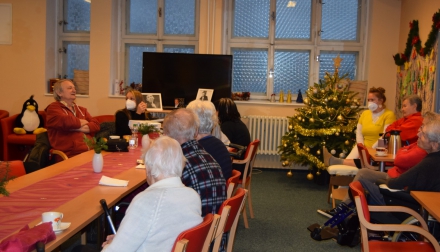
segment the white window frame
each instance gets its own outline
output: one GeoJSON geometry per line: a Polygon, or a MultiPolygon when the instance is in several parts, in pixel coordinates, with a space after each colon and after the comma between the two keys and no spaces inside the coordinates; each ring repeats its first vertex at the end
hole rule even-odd
{"type": "Polygon", "coordinates": [[[126,60],[127,57],[126,44],[149,45],[156,45],[156,52],[163,52],[164,46],[171,45],[193,46],[195,54],[199,52],[200,9],[200,0],[195,0],[195,19],[194,36],[187,36],[165,35],[164,32],[164,10],[165,0],[158,0],[158,8],[162,8],[162,17],[158,17],[157,24],[157,35],[147,34],[127,34],[128,25],[127,16],[127,0],[121,0],[120,9],[120,17],[121,27],[119,39],[120,49],[121,54],[119,68],[119,79],[124,80],[125,86],[130,83],[126,83],[128,76],[126,76],[128,72],[128,67],[126,60]]]}
{"type": "MultiPolygon", "coordinates": [[[[60,24],[64,19],[64,0],[57,0],[58,5],[57,8],[58,12],[57,25],[57,37],[56,35],[57,40],[56,45],[57,45],[56,54],[58,52],[56,66],[57,64],[57,72],[58,78],[65,78],[67,70],[67,65],[63,63],[66,62],[67,54],[58,51],[64,49],[64,42],[82,42],[90,44],[90,32],[85,32],[65,33],[62,24],[60,24]]],[[[89,59],[90,61],[90,54],[89,59]]]]}
{"type": "MultiPolygon", "coordinates": [[[[269,26],[269,38],[255,39],[241,39],[232,37],[233,21],[233,0],[227,0],[225,3],[225,9],[227,13],[224,25],[225,46],[224,47],[225,53],[231,54],[231,48],[237,47],[242,48],[268,48],[268,57],[267,76],[269,73],[270,69],[274,69],[274,53],[276,49],[299,50],[310,50],[309,71],[309,86],[319,82],[319,64],[316,60],[321,51],[349,51],[358,53],[356,75],[356,80],[363,80],[365,72],[366,65],[364,57],[367,45],[366,38],[366,30],[368,6],[366,0],[360,0],[360,9],[358,29],[359,40],[354,42],[350,41],[323,41],[318,34],[321,29],[320,25],[321,23],[322,3],[326,0],[312,0],[311,13],[311,28],[310,39],[306,40],[293,40],[275,39],[275,22],[270,17],[269,26]]],[[[269,99],[273,89],[273,78],[267,78],[266,93],[253,93],[250,99],[269,99]]],[[[270,9],[270,13],[275,12],[276,0],[271,0],[270,9]]]]}

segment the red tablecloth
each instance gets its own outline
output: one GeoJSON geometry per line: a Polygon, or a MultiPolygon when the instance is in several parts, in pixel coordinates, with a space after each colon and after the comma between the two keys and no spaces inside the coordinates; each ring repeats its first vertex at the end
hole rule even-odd
{"type": "Polygon", "coordinates": [[[94,187],[98,185],[100,179],[103,175],[112,177],[136,165],[136,161],[140,156],[141,152],[140,148],[126,152],[116,152],[110,153],[104,156],[104,165],[102,173],[94,173],[91,161],[83,165],[74,168],[66,172],[45,180],[39,182],[11,193],[9,197],[0,197],[0,240],[2,240],[11,234],[11,233],[20,229],[27,224],[40,217],[43,212],[51,211],[94,187]]]}

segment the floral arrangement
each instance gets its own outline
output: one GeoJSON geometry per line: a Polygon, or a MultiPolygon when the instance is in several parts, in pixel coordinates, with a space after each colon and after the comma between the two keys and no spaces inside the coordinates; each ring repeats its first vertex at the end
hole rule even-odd
{"type": "MultiPolygon", "coordinates": [[[[409,23],[410,29],[408,36],[404,53],[399,53],[393,56],[396,65],[400,66],[404,64],[411,56],[412,47],[415,47],[415,52],[422,56],[428,55],[430,54],[435,43],[438,32],[440,29],[440,8],[439,11],[435,13],[432,18],[433,23],[431,27],[431,30],[425,43],[424,47],[421,46],[421,41],[419,36],[419,32],[418,21],[414,20],[409,23]]],[[[412,56],[415,57],[415,55],[412,56]]]]}
{"type": "Polygon", "coordinates": [[[83,138],[84,140],[84,141],[89,148],[90,149],[94,149],[95,153],[100,154],[102,150],[107,150],[108,148],[106,141],[104,138],[99,138],[98,140],[94,137],[91,139],[90,139],[84,134],[83,138]]]}

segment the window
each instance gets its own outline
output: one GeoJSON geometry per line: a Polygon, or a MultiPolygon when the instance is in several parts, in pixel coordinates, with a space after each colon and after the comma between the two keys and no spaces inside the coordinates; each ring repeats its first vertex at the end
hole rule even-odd
{"type": "Polygon", "coordinates": [[[90,47],[90,2],[82,0],[62,0],[59,8],[60,18],[58,21],[58,51],[59,55],[58,60],[58,77],[72,79],[76,85],[77,93],[87,95],[89,91],[88,86],[89,55],[90,47]]]}
{"type": "Polygon", "coordinates": [[[339,54],[343,60],[339,69],[340,76],[347,73],[349,78],[354,80],[362,77],[362,57],[364,48],[362,24],[365,11],[364,0],[298,0],[294,1],[282,0],[229,0],[227,7],[230,13],[227,24],[227,53],[232,54],[234,59],[233,72],[233,92],[251,91],[253,98],[266,99],[273,93],[278,94],[282,89],[285,93],[289,90],[293,93],[304,92],[309,86],[323,78],[326,72],[334,73],[333,59],[339,54]]]}
{"type": "Polygon", "coordinates": [[[128,0],[123,3],[122,14],[122,23],[124,24],[122,30],[121,42],[123,54],[121,69],[122,77],[127,85],[142,83],[142,52],[149,52],[190,53],[197,53],[198,36],[198,14],[199,10],[198,1],[194,0],[128,0]]]}

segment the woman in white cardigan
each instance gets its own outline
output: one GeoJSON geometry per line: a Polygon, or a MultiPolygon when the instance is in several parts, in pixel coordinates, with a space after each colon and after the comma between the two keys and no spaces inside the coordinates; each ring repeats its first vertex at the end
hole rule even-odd
{"type": "Polygon", "coordinates": [[[191,188],[185,187],[180,180],[186,160],[183,155],[180,144],[175,140],[166,136],[160,136],[151,146],[146,153],[145,158],[145,162],[147,177],[147,181],[150,186],[144,191],[138,194],[133,200],[128,208],[119,228],[116,235],[107,236],[107,241],[103,243],[103,251],[171,251],[176,238],[183,231],[200,224],[203,220],[201,216],[201,203],[200,196],[191,188]]]}

